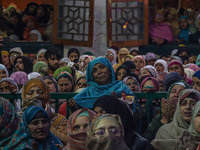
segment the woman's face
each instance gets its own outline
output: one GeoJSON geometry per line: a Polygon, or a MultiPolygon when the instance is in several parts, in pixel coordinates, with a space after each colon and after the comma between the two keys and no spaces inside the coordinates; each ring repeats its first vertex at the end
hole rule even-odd
{"type": "Polygon", "coordinates": [[[7,77],[6,71],[4,69],[0,69],[0,80],[6,77],[7,77]]]}
{"type": "MultiPolygon", "coordinates": [[[[11,92],[11,88],[15,88],[16,87],[12,86],[9,82],[5,81],[4,81],[0,83],[0,91],[3,93],[10,93],[11,92]]],[[[13,90],[14,90],[15,89],[13,89],[13,90]]]]}
{"type": "Polygon", "coordinates": [[[196,100],[192,98],[188,97],[186,97],[186,98],[182,100],[180,104],[180,108],[181,114],[184,120],[189,124],[190,124],[190,122],[192,115],[192,110],[196,102],[196,100]]]}
{"type": "Polygon", "coordinates": [[[94,66],[92,70],[92,74],[94,81],[95,82],[99,85],[103,85],[108,84],[111,82],[111,78],[110,80],[111,75],[110,70],[103,64],[99,63],[95,65],[94,66]]]}
{"type": "Polygon", "coordinates": [[[114,54],[110,51],[107,51],[105,55],[107,59],[111,62],[112,62],[114,58],[114,54]]]}
{"type": "Polygon", "coordinates": [[[44,79],[46,80],[43,80],[46,84],[48,88],[50,93],[55,93],[56,92],[56,88],[53,82],[51,81],[53,80],[48,79],[44,79]]]}
{"type": "Polygon", "coordinates": [[[62,77],[62,79],[61,77],[58,81],[58,85],[62,93],[63,92],[71,92],[72,90],[72,85],[71,81],[67,78],[62,77]]]}
{"type": "Polygon", "coordinates": [[[136,66],[136,70],[139,70],[144,67],[144,63],[140,58],[136,58],[134,61],[134,62],[136,66]]]}
{"type": "Polygon", "coordinates": [[[180,20],[179,23],[181,29],[186,29],[188,27],[188,23],[186,18],[184,18],[180,20]]]}
{"type": "Polygon", "coordinates": [[[45,53],[41,53],[38,58],[38,61],[45,61],[45,56],[44,58],[45,53]]]}
{"type": "Polygon", "coordinates": [[[104,109],[99,106],[97,106],[94,108],[94,112],[99,116],[106,113],[106,111],[104,110],[102,110],[104,109]]]}
{"type": "Polygon", "coordinates": [[[78,54],[76,52],[72,52],[71,54],[70,52],[69,58],[72,63],[75,59],[78,59],[78,54]]]}
{"type": "Polygon", "coordinates": [[[139,88],[137,83],[138,82],[133,79],[131,78],[127,80],[126,84],[134,94],[134,92],[139,92],[139,88]]]}
{"type": "Polygon", "coordinates": [[[196,131],[200,134],[200,112],[199,110],[194,120],[194,127],[196,131]]]}
{"type": "Polygon", "coordinates": [[[31,33],[30,36],[30,41],[37,42],[38,40],[38,35],[34,33],[31,33]]]}
{"type": "Polygon", "coordinates": [[[121,68],[117,73],[117,80],[123,80],[124,75],[128,74],[127,73],[127,71],[123,68],[121,68]]]}
{"type": "Polygon", "coordinates": [[[37,94],[40,96],[38,97],[45,97],[46,96],[44,91],[42,90],[43,89],[38,86],[35,85],[33,86],[29,89],[25,95],[25,99],[28,99],[33,98],[31,97],[37,94]]]}
{"type": "Polygon", "coordinates": [[[83,79],[80,79],[76,85],[74,92],[75,91],[76,91],[81,88],[86,88],[87,87],[86,78],[81,78],[83,79]]]}
{"type": "Polygon", "coordinates": [[[141,77],[148,75],[152,76],[150,72],[146,69],[142,69],[144,70],[140,71],[139,76],[139,78],[143,78],[141,77]]]}
{"type": "Polygon", "coordinates": [[[73,128],[73,133],[75,134],[80,132],[80,130],[86,130],[88,127],[89,122],[89,118],[86,116],[81,116],[77,118],[74,123],[73,128]]]}
{"type": "Polygon", "coordinates": [[[122,63],[122,59],[128,55],[129,54],[125,51],[121,51],[123,52],[120,52],[119,57],[122,63]]]}
{"type": "Polygon", "coordinates": [[[9,64],[9,59],[8,55],[2,55],[2,62],[5,66],[9,64]]]}
{"type": "Polygon", "coordinates": [[[154,85],[152,80],[147,80],[144,84],[142,90],[143,91],[147,92],[156,91],[155,85],[154,85]]]}
{"type": "Polygon", "coordinates": [[[183,75],[183,72],[180,66],[176,64],[173,65],[169,67],[169,72],[176,72],[180,74],[181,75],[183,75]]]}
{"type": "Polygon", "coordinates": [[[162,23],[164,20],[164,13],[163,12],[159,10],[159,12],[158,10],[155,16],[155,23],[162,23]]]}
{"type": "Polygon", "coordinates": [[[175,101],[176,104],[178,101],[178,99],[180,92],[184,90],[186,88],[184,86],[177,84],[173,86],[169,94],[169,99],[175,101]]]}
{"type": "Polygon", "coordinates": [[[195,89],[200,92],[200,81],[197,77],[193,76],[192,79],[192,88],[195,89]]]}
{"type": "Polygon", "coordinates": [[[100,138],[100,137],[109,136],[116,136],[121,137],[122,135],[121,130],[119,126],[120,125],[115,124],[117,123],[112,120],[107,118],[103,118],[98,124],[96,128],[95,130],[94,128],[94,133],[95,137],[100,138]]]}
{"type": "MultiPolygon", "coordinates": [[[[38,117],[39,118],[34,117],[37,119],[30,120],[32,121],[28,124],[28,128],[33,138],[37,140],[42,140],[46,139],[49,133],[50,129],[50,124],[48,119],[47,118],[43,118],[42,116],[42,118],[38,117]]],[[[37,113],[35,114],[38,115],[38,116],[42,114],[42,112],[40,111],[37,113]]]]}
{"type": "Polygon", "coordinates": [[[164,72],[164,68],[163,64],[159,63],[158,62],[155,66],[155,70],[156,69],[158,74],[159,74],[163,72],[164,72]]]}

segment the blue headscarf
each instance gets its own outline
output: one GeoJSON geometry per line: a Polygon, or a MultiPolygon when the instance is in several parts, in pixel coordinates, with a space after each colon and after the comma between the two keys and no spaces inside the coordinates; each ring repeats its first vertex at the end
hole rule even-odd
{"type": "Polygon", "coordinates": [[[104,95],[112,95],[112,92],[115,92],[120,98],[123,91],[124,93],[125,91],[126,95],[133,95],[132,91],[130,90],[128,86],[127,86],[121,81],[115,80],[115,74],[112,66],[108,59],[104,57],[98,57],[100,58],[96,58],[89,63],[87,67],[86,76],[86,82],[89,86],[81,92],[74,97],[74,99],[79,106],[84,107],[91,109],[93,108],[93,105],[96,100],[100,97],[104,95]],[[103,64],[110,70],[111,74],[111,83],[104,85],[99,85],[95,82],[94,81],[92,74],[93,67],[98,63],[103,64]]]}
{"type": "MultiPolygon", "coordinates": [[[[180,35],[179,33],[178,39],[183,39],[187,42],[188,42],[189,34],[189,26],[185,29],[180,29],[180,35]]],[[[185,19],[187,20],[189,18],[186,16],[181,16],[179,19],[179,23],[180,21],[180,20],[185,19]]]]}
{"type": "Polygon", "coordinates": [[[199,54],[196,60],[196,65],[200,67],[200,61],[199,63],[200,58],[200,54],[199,54]]]}
{"type": "Polygon", "coordinates": [[[198,77],[196,78],[200,79],[200,70],[199,70],[195,72],[193,76],[194,77],[198,77]]]}
{"type": "MultiPolygon", "coordinates": [[[[35,106],[32,106],[28,107],[25,111],[23,115],[23,124],[25,128],[25,130],[28,136],[28,138],[33,139],[33,138],[28,128],[28,125],[30,122],[39,111],[41,111],[44,115],[49,121],[49,122],[51,125],[50,120],[47,113],[42,107],[35,106]]],[[[45,147],[50,150],[58,150],[60,149],[55,146],[55,144],[63,145],[62,144],[59,138],[57,138],[54,134],[53,135],[50,131],[49,134],[45,142],[45,147]]],[[[43,146],[44,142],[40,140],[41,141],[34,140],[37,142],[39,149],[39,150],[43,150],[43,146]]]]}

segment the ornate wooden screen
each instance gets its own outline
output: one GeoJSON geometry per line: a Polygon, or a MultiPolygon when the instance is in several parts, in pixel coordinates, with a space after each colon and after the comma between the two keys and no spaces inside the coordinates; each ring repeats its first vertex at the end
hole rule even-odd
{"type": "Polygon", "coordinates": [[[54,43],[61,44],[71,45],[80,46],[92,46],[93,32],[93,17],[94,1],[92,0],[57,0],[56,5],[55,3],[54,30],[54,43]]]}
{"type": "Polygon", "coordinates": [[[148,44],[148,0],[108,0],[107,9],[107,16],[108,36],[108,45],[111,46],[113,45],[121,47],[124,46],[133,46],[144,45],[148,44]]]}

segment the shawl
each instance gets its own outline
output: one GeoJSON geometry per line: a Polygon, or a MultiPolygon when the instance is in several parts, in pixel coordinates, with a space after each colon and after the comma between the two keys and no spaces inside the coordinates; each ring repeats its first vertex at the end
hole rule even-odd
{"type": "Polygon", "coordinates": [[[193,71],[193,70],[189,68],[185,68],[184,71],[185,73],[187,78],[192,80],[192,76],[194,75],[195,71],[193,71]]]}
{"type": "Polygon", "coordinates": [[[164,71],[162,72],[168,72],[168,65],[166,61],[162,59],[159,59],[155,62],[154,67],[157,66],[155,65],[159,63],[163,65],[164,67],[164,71]]]}
{"type": "Polygon", "coordinates": [[[65,150],[87,150],[86,145],[86,131],[81,130],[80,132],[76,133],[71,133],[73,132],[73,128],[75,121],[78,115],[79,116],[82,112],[87,111],[88,111],[89,115],[89,118],[90,120],[94,118],[96,114],[92,111],[86,108],[81,108],[83,109],[80,109],[74,112],[69,118],[67,124],[67,132],[68,144],[62,149],[65,150]]]}
{"type": "Polygon", "coordinates": [[[130,54],[128,49],[126,48],[121,48],[118,53],[118,63],[113,65],[113,69],[116,70],[123,62],[124,61],[120,59],[120,54],[123,53],[127,53],[128,56],[130,54]]]}
{"type": "Polygon", "coordinates": [[[21,84],[25,84],[25,83],[28,79],[28,77],[26,73],[22,71],[18,71],[10,75],[10,78],[14,80],[14,83],[15,81],[18,85],[21,84]]]}
{"type": "Polygon", "coordinates": [[[109,49],[105,52],[107,53],[109,50],[114,56],[114,57],[111,63],[112,65],[116,64],[117,56],[116,51],[113,49],[109,49]]]}
{"type": "MultiPolygon", "coordinates": [[[[27,108],[23,115],[23,125],[25,129],[25,131],[28,136],[28,137],[30,140],[34,140],[28,128],[28,125],[37,113],[40,111],[43,113],[48,120],[50,125],[51,125],[49,117],[47,113],[42,107],[35,106],[31,106],[27,108]]],[[[36,140],[35,138],[35,140],[38,145],[38,150],[43,150],[44,144],[45,146],[48,150],[58,150],[60,149],[56,147],[56,144],[62,145],[62,143],[59,138],[58,138],[53,134],[49,131],[49,135],[48,136],[45,140],[46,141],[36,140]]],[[[50,128],[49,129],[50,131],[50,128]]]]}
{"type": "Polygon", "coordinates": [[[200,70],[200,68],[196,65],[192,63],[189,63],[185,65],[184,68],[188,68],[193,70],[195,72],[199,70],[200,70]]]}
{"type": "Polygon", "coordinates": [[[125,91],[126,95],[133,95],[132,91],[130,90],[128,86],[127,86],[121,81],[115,80],[115,74],[111,64],[107,58],[103,57],[99,57],[91,61],[88,65],[86,73],[86,82],[89,86],[85,87],[87,88],[85,89],[74,97],[74,99],[78,105],[79,105],[82,107],[86,107],[92,110],[94,102],[100,97],[104,95],[111,95],[114,91],[120,98],[123,91],[124,93],[125,91]],[[94,80],[92,74],[93,67],[99,63],[103,64],[110,70],[111,74],[111,83],[109,84],[99,86],[94,80]]]}
{"type": "Polygon", "coordinates": [[[15,113],[14,106],[13,108],[12,104],[7,101],[3,99],[1,99],[0,102],[0,119],[1,117],[0,126],[0,149],[9,150],[15,150],[28,149],[32,149],[32,144],[30,140],[28,138],[23,127],[16,114],[15,113]]]}
{"type": "Polygon", "coordinates": [[[200,79],[200,70],[199,70],[195,72],[193,76],[194,77],[198,77],[196,78],[200,79]]]}
{"type": "Polygon", "coordinates": [[[0,64],[0,71],[1,69],[5,70],[7,77],[9,77],[9,75],[6,67],[2,64],[0,64]]]}
{"type": "Polygon", "coordinates": [[[155,39],[159,38],[167,40],[169,42],[173,42],[174,40],[172,31],[169,25],[169,24],[164,22],[164,23],[157,24],[155,23],[151,23],[149,26],[149,35],[151,39],[155,39]]]}
{"type": "Polygon", "coordinates": [[[160,128],[157,133],[155,139],[151,142],[153,146],[157,149],[167,150],[171,150],[175,148],[176,143],[181,136],[182,136],[184,131],[188,130],[189,126],[184,120],[181,114],[180,109],[180,101],[184,98],[182,97],[186,98],[190,93],[195,93],[197,96],[196,90],[192,89],[186,89],[182,91],[181,92],[179,95],[178,101],[175,113],[173,119],[174,120],[170,123],[166,124],[161,127],[160,128]]]}
{"type": "Polygon", "coordinates": [[[23,56],[19,56],[15,59],[14,63],[14,67],[16,65],[17,59],[21,58],[23,62],[24,68],[24,72],[27,74],[31,73],[32,71],[33,73],[33,63],[31,59],[27,57],[23,56]]]}
{"type": "Polygon", "coordinates": [[[46,49],[40,49],[37,53],[37,61],[41,53],[45,53],[46,51],[46,49]]]}
{"type": "Polygon", "coordinates": [[[156,68],[151,65],[146,65],[145,67],[141,68],[140,72],[145,69],[147,69],[150,73],[152,76],[152,77],[156,78],[158,75],[157,70],[155,69],[156,68]]]}
{"type": "MultiPolygon", "coordinates": [[[[193,109],[191,121],[189,128],[189,131],[191,135],[196,137],[200,137],[200,135],[196,130],[194,126],[194,121],[198,112],[199,112],[200,108],[200,101],[198,101],[195,105],[193,109]]],[[[199,95],[198,96],[199,98],[200,94],[199,92],[195,92],[199,95]]]]}

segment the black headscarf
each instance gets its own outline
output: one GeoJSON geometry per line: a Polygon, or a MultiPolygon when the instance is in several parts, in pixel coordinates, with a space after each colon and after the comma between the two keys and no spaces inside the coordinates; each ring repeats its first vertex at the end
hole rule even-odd
{"type": "Polygon", "coordinates": [[[128,75],[130,73],[130,69],[127,65],[123,65],[123,64],[119,66],[116,71],[115,76],[117,80],[117,74],[119,70],[123,68],[124,69],[128,72],[123,76],[123,78],[127,76],[127,73],[128,75]]]}
{"type": "Polygon", "coordinates": [[[32,72],[33,72],[33,63],[31,59],[24,56],[19,56],[15,59],[14,63],[14,67],[16,64],[16,60],[20,58],[22,59],[24,66],[24,71],[27,75],[32,72]]]}
{"type": "Polygon", "coordinates": [[[122,65],[126,65],[129,69],[136,69],[135,63],[133,61],[127,60],[129,61],[125,61],[122,65]]]}
{"type": "Polygon", "coordinates": [[[165,76],[164,83],[164,87],[167,92],[169,88],[173,83],[175,83],[176,81],[183,80],[183,78],[179,73],[175,72],[170,72],[165,76]]]}

